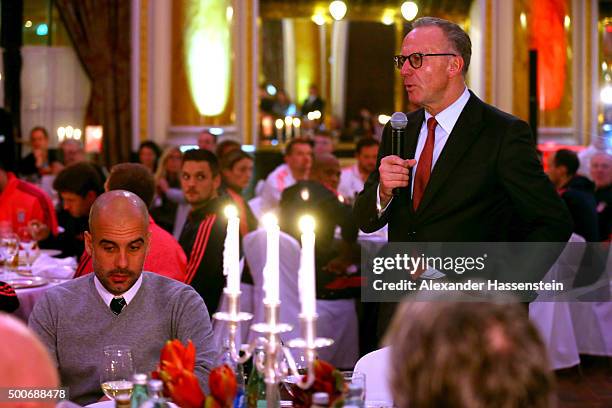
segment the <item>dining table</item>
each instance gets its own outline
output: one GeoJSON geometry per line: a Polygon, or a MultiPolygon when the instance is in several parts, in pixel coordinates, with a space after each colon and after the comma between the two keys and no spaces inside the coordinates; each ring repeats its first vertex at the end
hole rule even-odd
{"type": "Polygon", "coordinates": [[[68,258],[55,258],[54,256],[59,254],[59,251],[53,250],[38,250],[32,265],[29,269],[22,264],[15,270],[4,270],[0,279],[12,286],[16,293],[19,301],[19,307],[14,313],[15,316],[27,322],[30,315],[36,303],[48,289],[68,281],[72,279],[76,270],[76,260],[68,258]]]}

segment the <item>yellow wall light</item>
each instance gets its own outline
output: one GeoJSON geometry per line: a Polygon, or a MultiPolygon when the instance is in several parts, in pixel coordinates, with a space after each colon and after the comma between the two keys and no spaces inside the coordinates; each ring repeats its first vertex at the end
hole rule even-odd
{"type": "Polygon", "coordinates": [[[342,20],[346,14],[347,12],[347,6],[345,2],[341,0],[335,0],[330,3],[329,7],[329,11],[332,17],[337,21],[342,20]]]}
{"type": "Polygon", "coordinates": [[[184,35],[184,49],[190,93],[200,114],[206,116],[213,116],[220,115],[226,107],[229,97],[231,70],[230,62],[231,54],[231,20],[228,22],[228,9],[230,2],[226,0],[187,0],[186,11],[187,20],[184,35]]]}
{"type": "Polygon", "coordinates": [[[401,11],[402,15],[407,21],[411,21],[415,18],[418,13],[418,8],[417,4],[411,1],[405,1],[401,6],[401,11]]]}

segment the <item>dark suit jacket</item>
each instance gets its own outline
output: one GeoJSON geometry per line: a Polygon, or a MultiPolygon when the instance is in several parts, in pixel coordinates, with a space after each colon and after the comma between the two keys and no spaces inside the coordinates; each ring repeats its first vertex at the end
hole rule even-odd
{"type": "MultiPolygon", "coordinates": [[[[375,231],[388,223],[389,241],[402,242],[449,242],[453,241],[472,242],[523,241],[566,242],[572,231],[571,217],[543,170],[537,155],[534,140],[527,123],[484,103],[472,93],[433,169],[419,208],[416,212],[412,209],[410,189],[404,187],[379,219],[376,206],[379,176],[378,169],[370,177],[356,201],[354,209],[360,228],[365,232],[375,231]]],[[[409,113],[404,142],[404,158],[414,158],[419,133],[424,119],[424,109],[409,113]]],[[[391,131],[388,125],[384,131],[378,159],[377,169],[383,156],[390,155],[391,131]]]]}

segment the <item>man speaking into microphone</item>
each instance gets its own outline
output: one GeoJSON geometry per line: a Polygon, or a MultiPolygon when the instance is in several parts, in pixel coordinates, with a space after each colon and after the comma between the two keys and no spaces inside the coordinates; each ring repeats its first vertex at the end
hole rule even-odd
{"type": "Polygon", "coordinates": [[[401,54],[395,57],[395,64],[400,71],[410,102],[422,107],[407,115],[408,123],[404,130],[402,154],[392,154],[391,145],[392,134],[390,123],[386,126],[379,151],[377,169],[369,178],[356,201],[354,209],[360,228],[365,232],[373,232],[388,224],[389,242],[481,242],[516,241],[566,242],[572,230],[569,213],[546,176],[536,153],[536,146],[528,124],[483,102],[466,87],[465,79],[471,56],[471,42],[468,35],[457,25],[449,21],[426,16],[415,21],[412,29],[403,40],[401,54]],[[392,194],[399,187],[398,195],[392,194]]]}

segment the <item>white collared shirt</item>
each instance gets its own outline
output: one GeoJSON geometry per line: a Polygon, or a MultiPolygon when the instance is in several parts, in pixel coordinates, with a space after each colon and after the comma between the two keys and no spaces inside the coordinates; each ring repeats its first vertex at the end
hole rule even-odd
{"type": "Polygon", "coordinates": [[[141,286],[142,282],[142,273],[137,280],[132,286],[129,290],[120,295],[114,295],[107,290],[102,284],[96,276],[94,276],[94,282],[96,289],[106,305],[109,307],[111,302],[114,298],[118,298],[123,297],[126,303],[126,305],[129,304],[136,294],[141,286]]]}
{"type": "Polygon", "coordinates": [[[338,191],[343,197],[351,202],[355,200],[355,195],[362,191],[364,186],[364,182],[359,171],[358,164],[353,165],[342,169],[341,174],[338,191]]]}
{"type": "MultiPolygon", "coordinates": [[[[438,124],[435,129],[435,138],[433,155],[432,160],[432,171],[436,163],[458,119],[470,97],[470,94],[466,86],[464,91],[459,98],[445,109],[437,114],[435,118],[438,124]]],[[[425,110],[425,117],[419,135],[416,149],[414,157],[418,163],[412,168],[411,187],[411,196],[414,189],[414,181],[419,162],[420,155],[424,148],[427,137],[427,120],[433,116],[425,110]]],[[[379,189],[377,187],[377,206],[380,210],[378,215],[381,215],[388,207],[393,198],[392,198],[384,209],[380,209],[380,200],[379,189]]]]}

